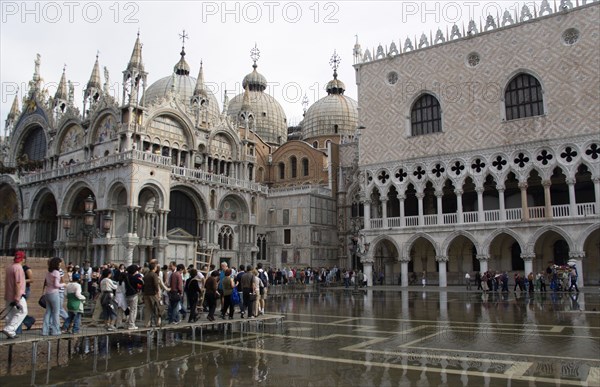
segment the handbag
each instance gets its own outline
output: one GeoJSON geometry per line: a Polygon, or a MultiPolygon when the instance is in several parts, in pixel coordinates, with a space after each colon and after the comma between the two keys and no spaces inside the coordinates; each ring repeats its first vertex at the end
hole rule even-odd
{"type": "Polygon", "coordinates": [[[103,306],[109,306],[111,303],[113,299],[113,293],[110,291],[103,291],[100,300],[100,305],[103,306]]]}
{"type": "Polygon", "coordinates": [[[170,303],[176,303],[180,301],[181,301],[181,295],[176,291],[169,291],[168,294],[169,299],[170,303]]]}
{"type": "Polygon", "coordinates": [[[231,298],[233,305],[238,305],[240,302],[240,298],[239,293],[236,287],[234,287],[232,291],[231,298]]]}
{"type": "Polygon", "coordinates": [[[38,301],[38,305],[43,308],[46,309],[47,305],[46,306],[46,301],[44,292],[46,285],[46,281],[44,281],[43,289],[42,290],[42,294],[38,301]]]}

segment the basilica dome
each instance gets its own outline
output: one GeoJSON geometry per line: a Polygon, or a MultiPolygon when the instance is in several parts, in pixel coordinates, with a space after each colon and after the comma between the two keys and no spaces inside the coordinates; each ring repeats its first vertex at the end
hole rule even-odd
{"type": "Polygon", "coordinates": [[[244,92],[234,97],[230,102],[228,108],[228,116],[234,121],[238,122],[240,112],[244,103],[244,96],[247,92],[247,99],[250,110],[254,117],[254,122],[253,126],[255,133],[261,137],[266,143],[279,144],[285,142],[287,138],[287,120],[282,107],[273,97],[263,91],[267,88],[267,81],[265,77],[257,71],[256,61],[253,66],[253,71],[244,77],[242,84],[244,88],[244,92]]]}
{"type": "Polygon", "coordinates": [[[213,93],[208,90],[204,84],[202,63],[201,65],[198,78],[190,77],[190,68],[185,59],[185,52],[183,49],[181,53],[181,58],[174,67],[174,71],[172,75],[164,77],[151,84],[146,90],[143,97],[144,104],[147,106],[151,105],[163,99],[172,91],[177,94],[179,101],[187,105],[191,104],[195,97],[207,102],[208,114],[208,122],[212,125],[216,124],[220,115],[220,111],[217,100],[213,93]]]}
{"type": "Polygon", "coordinates": [[[358,115],[357,102],[353,99],[344,95],[345,87],[344,83],[337,79],[337,71],[334,71],[334,79],[328,82],[326,89],[328,95],[315,102],[306,112],[303,120],[301,124],[302,130],[302,139],[306,141],[312,138],[323,136],[353,136],[356,131],[358,123],[358,115]]]}

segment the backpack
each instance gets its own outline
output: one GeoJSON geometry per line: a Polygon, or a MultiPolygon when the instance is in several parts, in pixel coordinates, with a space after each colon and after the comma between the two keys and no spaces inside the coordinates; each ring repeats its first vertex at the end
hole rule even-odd
{"type": "Polygon", "coordinates": [[[264,270],[260,272],[258,276],[262,283],[263,287],[268,287],[268,280],[266,275],[264,271],[264,270]]]}
{"type": "Polygon", "coordinates": [[[67,310],[73,312],[79,312],[82,301],[80,300],[76,297],[75,293],[67,293],[67,310]]]}

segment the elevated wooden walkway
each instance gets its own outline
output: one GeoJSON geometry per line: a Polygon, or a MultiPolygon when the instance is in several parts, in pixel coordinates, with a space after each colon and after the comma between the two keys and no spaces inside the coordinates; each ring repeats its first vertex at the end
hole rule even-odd
{"type": "Polygon", "coordinates": [[[61,357],[69,358],[76,350],[83,341],[93,355],[97,355],[101,347],[103,351],[110,350],[110,344],[117,343],[121,340],[130,340],[132,336],[137,336],[149,347],[159,347],[165,340],[167,334],[177,332],[184,334],[194,342],[202,343],[205,332],[222,332],[224,336],[238,333],[242,336],[246,334],[260,334],[264,332],[266,325],[274,326],[275,330],[282,329],[284,315],[265,314],[252,318],[217,319],[213,321],[199,321],[192,323],[181,322],[177,324],[168,324],[158,327],[141,327],[135,330],[119,329],[109,331],[103,327],[95,327],[83,326],[78,334],[62,334],[58,336],[42,336],[39,328],[24,332],[15,339],[9,339],[0,333],[0,375],[21,374],[28,371],[43,368],[50,368],[61,364],[61,357]],[[40,361],[42,356],[47,358],[40,361]]]}

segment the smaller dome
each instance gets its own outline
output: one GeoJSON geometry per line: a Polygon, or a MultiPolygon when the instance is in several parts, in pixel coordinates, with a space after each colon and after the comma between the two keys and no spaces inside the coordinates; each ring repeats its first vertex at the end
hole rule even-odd
{"type": "Polygon", "coordinates": [[[345,85],[342,81],[337,79],[338,74],[337,73],[337,69],[334,69],[333,78],[333,80],[329,81],[326,87],[326,90],[328,94],[338,94],[343,95],[345,90],[345,85]]]}
{"type": "Polygon", "coordinates": [[[350,136],[354,135],[358,124],[358,109],[357,102],[351,98],[339,93],[331,93],[316,102],[306,111],[304,118],[300,125],[302,126],[302,137],[304,141],[315,137],[339,135],[350,136]]]}
{"type": "Polygon", "coordinates": [[[326,87],[326,90],[328,94],[343,94],[345,90],[345,84],[341,81],[336,78],[332,79],[334,80],[329,81],[326,87]]]}
{"type": "Polygon", "coordinates": [[[253,66],[253,71],[245,76],[243,80],[242,87],[245,90],[247,86],[250,91],[264,91],[267,86],[267,81],[265,77],[256,70],[257,67],[256,62],[253,66]]]}
{"type": "Polygon", "coordinates": [[[190,73],[190,67],[185,60],[185,56],[186,54],[184,49],[182,46],[182,50],[180,54],[181,56],[180,60],[178,62],[174,67],[174,73],[178,75],[189,75],[190,73]]]}

